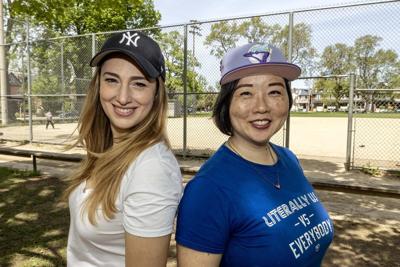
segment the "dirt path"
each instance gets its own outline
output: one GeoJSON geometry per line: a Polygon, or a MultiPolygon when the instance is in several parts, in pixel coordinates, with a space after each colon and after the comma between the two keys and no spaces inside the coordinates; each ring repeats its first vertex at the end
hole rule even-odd
{"type": "Polygon", "coordinates": [[[400,266],[400,199],[378,197],[336,192],[321,191],[317,191],[320,199],[329,211],[331,216],[334,221],[335,231],[335,236],[332,244],[325,257],[323,267],[334,267],[332,266],[349,267],[396,267],[400,266]]]}

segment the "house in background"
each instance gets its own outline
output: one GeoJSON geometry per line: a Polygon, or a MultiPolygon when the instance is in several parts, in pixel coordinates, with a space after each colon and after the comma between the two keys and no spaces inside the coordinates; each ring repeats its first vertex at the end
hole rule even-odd
{"type": "Polygon", "coordinates": [[[8,94],[7,98],[8,110],[8,116],[10,120],[14,120],[15,118],[15,114],[17,113],[21,114],[23,112],[24,100],[23,84],[21,81],[14,73],[10,72],[8,75],[8,94]]]}
{"type": "MultiPolygon", "coordinates": [[[[315,111],[319,112],[324,111],[338,111],[347,112],[349,99],[347,96],[340,99],[339,103],[339,107],[337,107],[333,104],[328,103],[336,103],[335,98],[332,96],[324,98],[321,93],[315,92],[309,88],[293,88],[292,90],[293,102],[292,111],[300,111],[304,112],[311,111],[315,111]]],[[[356,94],[353,99],[354,103],[353,110],[357,112],[365,112],[366,108],[365,100],[361,96],[356,94]]],[[[384,103],[384,101],[380,98],[375,100],[376,102],[380,101],[384,103]]]]}
{"type": "Polygon", "coordinates": [[[293,88],[292,91],[293,102],[292,111],[302,111],[307,112],[305,111],[310,111],[312,106],[312,99],[310,95],[310,89],[308,88],[293,88]]]}

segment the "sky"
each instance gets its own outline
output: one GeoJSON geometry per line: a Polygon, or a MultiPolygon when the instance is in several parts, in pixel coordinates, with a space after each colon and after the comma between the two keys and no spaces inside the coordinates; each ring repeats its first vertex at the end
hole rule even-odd
{"type": "Polygon", "coordinates": [[[191,20],[197,20],[202,21],[216,19],[228,18],[240,16],[247,16],[267,14],[283,11],[287,11],[303,9],[323,7],[350,4],[370,2],[372,1],[367,0],[362,1],[358,0],[279,0],[281,1],[275,0],[154,0],[155,9],[161,13],[161,18],[160,25],[163,26],[187,23],[191,20]]]}
{"type": "MultiPolygon", "coordinates": [[[[394,49],[400,52],[400,44],[398,40],[398,29],[396,25],[399,21],[397,17],[399,5],[390,5],[365,5],[352,8],[328,10],[321,12],[306,12],[298,13],[295,17],[295,23],[303,22],[312,25],[312,43],[319,53],[328,45],[335,43],[344,43],[351,46],[355,39],[366,34],[379,34],[383,39],[381,46],[386,49],[394,49]],[[387,8],[381,10],[382,6],[387,8]],[[390,9],[395,6],[395,10],[390,9]]],[[[180,25],[195,20],[202,22],[213,20],[271,14],[282,12],[304,10],[310,9],[377,2],[377,0],[263,0],[154,0],[155,9],[161,13],[160,26],[180,25]]],[[[196,70],[205,77],[211,86],[219,79],[219,60],[210,54],[209,49],[203,45],[208,29],[211,25],[206,23],[201,25],[204,34],[196,39],[196,56],[202,67],[196,70]]],[[[272,18],[275,24],[282,17],[287,24],[287,15],[272,18]]],[[[294,82],[301,88],[306,87],[304,79],[294,82]]],[[[182,31],[182,27],[172,27],[169,29],[182,31]]],[[[189,37],[188,42],[190,49],[192,43],[189,37]]]]}

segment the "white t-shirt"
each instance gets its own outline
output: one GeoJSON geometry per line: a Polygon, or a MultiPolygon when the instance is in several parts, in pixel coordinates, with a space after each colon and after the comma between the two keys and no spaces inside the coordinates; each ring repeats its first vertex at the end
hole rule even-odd
{"type": "Polygon", "coordinates": [[[81,209],[83,202],[90,193],[91,189],[85,189],[85,182],[79,185],[71,194],[69,198],[70,218],[71,218],[67,250],[67,266],[87,267],[100,266],[108,267],[115,266],[125,266],[125,232],[142,237],[157,237],[171,234],[178,204],[182,194],[182,178],[178,164],[172,152],[162,143],[158,143],[142,152],[130,166],[122,179],[119,193],[116,200],[117,212],[112,220],[105,220],[99,207],[97,214],[97,225],[93,226],[89,221],[86,213],[82,215],[81,209]]]}

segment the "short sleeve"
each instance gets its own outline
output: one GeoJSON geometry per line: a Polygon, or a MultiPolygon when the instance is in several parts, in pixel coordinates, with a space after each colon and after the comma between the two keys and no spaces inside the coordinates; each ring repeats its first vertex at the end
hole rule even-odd
{"type": "Polygon", "coordinates": [[[178,204],[182,194],[182,179],[179,167],[172,153],[169,155],[155,156],[151,158],[138,161],[133,168],[127,175],[131,176],[123,191],[123,223],[125,231],[133,235],[144,237],[154,237],[166,235],[172,233],[174,221],[178,204]]]}
{"type": "Polygon", "coordinates": [[[283,157],[288,161],[287,164],[289,164],[291,166],[295,166],[297,167],[299,171],[303,172],[303,170],[300,162],[296,155],[289,149],[276,146],[277,145],[274,145],[275,151],[279,151],[280,153],[284,153],[285,156],[283,157]],[[293,164],[295,165],[292,165],[293,164]]]}
{"type": "Polygon", "coordinates": [[[224,194],[217,185],[208,180],[197,177],[192,180],[186,187],[181,201],[179,206],[177,222],[176,239],[177,243],[183,246],[199,251],[203,252],[221,254],[228,240],[230,231],[229,214],[230,204],[224,194]]]}

